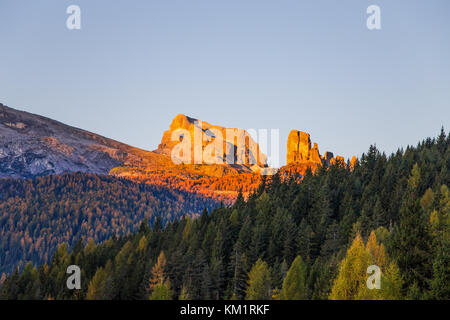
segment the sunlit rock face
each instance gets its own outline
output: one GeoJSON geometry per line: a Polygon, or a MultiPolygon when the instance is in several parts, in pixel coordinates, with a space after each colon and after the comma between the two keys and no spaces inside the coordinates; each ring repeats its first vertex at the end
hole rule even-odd
{"type": "MultiPolygon", "coordinates": [[[[319,148],[317,143],[314,143],[312,148],[311,145],[311,141],[310,134],[308,133],[296,130],[292,130],[288,136],[286,166],[285,171],[299,173],[303,175],[308,168],[314,171],[320,166],[324,166],[337,165],[335,164],[345,165],[345,159],[341,156],[334,156],[333,152],[326,151],[322,156],[320,153],[319,148]]],[[[350,167],[353,168],[356,161],[356,157],[353,157],[350,167]]]]}
{"type": "Polygon", "coordinates": [[[182,114],[178,114],[173,120],[168,130],[164,132],[161,142],[156,152],[171,156],[177,151],[177,146],[188,143],[189,148],[183,151],[188,151],[188,155],[184,154],[183,163],[188,164],[210,164],[229,165],[238,168],[255,172],[268,167],[267,162],[267,156],[261,152],[259,145],[254,140],[246,130],[234,128],[227,128],[192,118],[182,114]]]}
{"type": "Polygon", "coordinates": [[[287,149],[287,164],[305,161],[309,160],[310,158],[311,143],[310,136],[308,133],[295,130],[292,130],[288,136],[287,149]]]}
{"type": "MultiPolygon", "coordinates": [[[[258,187],[261,180],[261,175],[271,175],[278,170],[268,166],[266,155],[261,152],[260,147],[246,130],[215,125],[180,114],[173,119],[168,130],[164,132],[159,147],[152,152],[133,147],[91,132],[69,126],[54,120],[37,115],[13,109],[0,104],[0,177],[25,178],[70,172],[81,172],[99,174],[107,174],[151,184],[198,193],[224,201],[233,201],[240,190],[247,195],[258,187]],[[172,152],[187,137],[191,141],[190,149],[181,150],[190,154],[188,163],[177,164],[173,161],[172,152]]],[[[344,164],[344,159],[328,151],[321,155],[317,144],[311,142],[310,134],[292,129],[287,142],[287,165],[279,169],[281,173],[288,175],[294,173],[303,176],[308,169],[315,171],[321,166],[330,166],[336,164],[344,164]]],[[[349,165],[351,169],[358,163],[355,156],[349,165]]]]}
{"type": "MultiPolygon", "coordinates": [[[[311,147],[311,143],[310,134],[308,133],[296,130],[292,130],[288,136],[287,149],[287,165],[295,163],[305,163],[309,162],[317,164],[322,164],[322,160],[317,143],[314,143],[313,147],[311,147]]],[[[329,157],[330,153],[327,153],[329,157]]]]}

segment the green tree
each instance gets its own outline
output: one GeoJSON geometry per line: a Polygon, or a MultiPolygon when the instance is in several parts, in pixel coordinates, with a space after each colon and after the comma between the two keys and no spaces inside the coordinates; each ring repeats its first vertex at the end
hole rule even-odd
{"type": "Polygon", "coordinates": [[[431,274],[431,240],[426,216],[422,208],[418,194],[421,173],[419,167],[416,162],[413,168],[408,182],[400,212],[400,221],[393,230],[392,241],[390,242],[392,254],[400,269],[404,279],[404,291],[405,295],[409,291],[408,287],[416,283],[420,293],[424,293],[428,291],[428,285],[431,274]]]}
{"type": "Polygon", "coordinates": [[[281,299],[286,300],[302,300],[307,299],[307,287],[306,283],[307,273],[307,268],[301,257],[302,256],[297,256],[294,260],[283,282],[281,293],[281,299]]]}
{"type": "Polygon", "coordinates": [[[246,300],[270,300],[271,295],[270,271],[266,263],[260,259],[258,259],[255,264],[250,271],[248,277],[249,277],[247,290],[246,291],[246,300]]]}
{"type": "Polygon", "coordinates": [[[171,300],[172,298],[172,292],[171,288],[170,281],[168,278],[164,283],[160,283],[156,285],[153,289],[153,291],[149,299],[152,300],[171,300]]]}
{"type": "Polygon", "coordinates": [[[104,292],[103,290],[104,288],[105,282],[107,278],[107,274],[104,269],[105,268],[99,268],[89,283],[88,289],[86,297],[87,300],[101,300],[104,292]]]}
{"type": "Polygon", "coordinates": [[[181,288],[180,296],[179,294],[179,300],[189,300],[190,298],[188,291],[186,287],[186,286],[182,285],[184,286],[181,288]]]}
{"type": "Polygon", "coordinates": [[[371,264],[372,258],[366,249],[360,234],[357,235],[348,251],[346,256],[341,263],[338,275],[334,282],[331,293],[329,297],[332,300],[352,300],[356,298],[359,290],[362,286],[366,284],[366,275],[367,267],[371,264]]]}

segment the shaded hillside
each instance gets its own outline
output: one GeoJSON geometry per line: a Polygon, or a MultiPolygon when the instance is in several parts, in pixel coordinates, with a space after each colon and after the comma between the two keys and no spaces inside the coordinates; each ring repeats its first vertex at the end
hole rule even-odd
{"type": "Polygon", "coordinates": [[[0,104],[0,177],[12,177],[25,178],[70,172],[82,172],[102,174],[108,174],[113,167],[124,165],[136,166],[143,163],[154,163],[165,162],[160,155],[130,146],[101,136],[93,133],[69,126],[51,119],[10,108],[0,104]]]}
{"type": "Polygon", "coordinates": [[[121,236],[137,230],[142,220],[147,219],[153,224],[158,216],[163,223],[187,215],[199,214],[205,208],[210,208],[219,205],[215,202],[195,195],[191,193],[175,191],[162,187],[140,184],[128,180],[90,174],[73,173],[75,174],[56,175],[43,177],[32,180],[12,179],[0,179],[0,272],[10,272],[16,266],[21,267],[28,261],[38,264],[48,261],[57,246],[63,242],[71,246],[78,240],[91,238],[97,243],[109,238],[114,235],[121,236]]]}

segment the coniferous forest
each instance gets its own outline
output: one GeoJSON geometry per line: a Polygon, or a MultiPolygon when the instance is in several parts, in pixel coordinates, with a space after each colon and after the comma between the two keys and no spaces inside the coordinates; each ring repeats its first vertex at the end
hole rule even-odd
{"type": "Polygon", "coordinates": [[[22,270],[28,260],[37,265],[50,261],[58,244],[65,243],[71,248],[80,239],[92,239],[96,244],[114,236],[121,236],[137,231],[142,220],[147,219],[151,225],[159,215],[164,222],[186,215],[194,216],[200,214],[205,207],[212,208],[220,205],[215,201],[190,193],[173,190],[159,186],[135,183],[129,180],[108,176],[80,173],[46,176],[32,180],[12,179],[0,179],[0,274],[12,272],[17,267],[22,270]]]}
{"type": "MultiPolygon", "coordinates": [[[[107,239],[96,245],[93,240],[59,245],[49,263],[37,265],[35,261],[2,277],[0,295],[4,299],[287,299],[450,299],[449,258],[450,224],[450,137],[443,130],[437,138],[424,140],[414,147],[408,147],[388,156],[372,145],[352,168],[341,163],[313,172],[308,171],[299,183],[296,177],[284,178],[277,175],[263,181],[259,188],[246,199],[240,196],[232,206],[206,210],[195,219],[188,216],[175,219],[143,219],[137,232],[107,239]],[[66,270],[69,265],[78,265],[81,270],[81,290],[68,290],[66,286],[66,270]],[[373,264],[381,271],[381,290],[371,290],[366,286],[367,268],[373,264]]],[[[5,241],[6,230],[2,230],[1,242],[5,241]]],[[[35,197],[44,197],[43,193],[35,197]]]]}

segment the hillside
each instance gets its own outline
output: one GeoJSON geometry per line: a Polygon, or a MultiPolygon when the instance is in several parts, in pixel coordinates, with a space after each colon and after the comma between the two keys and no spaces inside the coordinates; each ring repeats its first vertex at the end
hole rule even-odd
{"type": "Polygon", "coordinates": [[[164,161],[159,155],[118,142],[87,131],[72,127],[51,119],[21,111],[16,110],[0,104],[0,177],[27,178],[52,174],[58,174],[70,172],[80,172],[102,174],[108,174],[112,168],[122,165],[136,166],[143,163],[151,163],[155,165],[164,161]]]}
{"type": "MultiPolygon", "coordinates": [[[[174,164],[170,155],[170,149],[161,147],[154,151],[147,151],[124,144],[84,130],[72,127],[51,119],[21,111],[16,110],[0,104],[0,177],[19,178],[32,178],[54,174],[77,172],[111,175],[128,178],[154,185],[159,185],[181,190],[200,193],[204,195],[228,202],[235,198],[239,189],[247,193],[254,189],[259,182],[259,175],[254,174],[252,168],[247,165],[214,164],[210,165],[202,164],[174,164]],[[227,183],[219,183],[218,179],[224,177],[227,183]]],[[[168,142],[167,133],[162,140],[163,144],[168,142]]],[[[180,116],[177,116],[171,126],[175,126],[180,116]]]]}
{"type": "MultiPolygon", "coordinates": [[[[258,145],[245,130],[236,128],[226,128],[180,114],[175,117],[167,130],[163,133],[160,145],[153,151],[146,151],[81,129],[75,128],[51,119],[10,108],[0,104],[0,177],[19,178],[32,178],[49,175],[76,172],[110,175],[148,184],[166,187],[176,190],[191,192],[229,204],[233,203],[240,190],[246,197],[259,186],[261,179],[261,173],[272,175],[276,170],[268,166],[266,155],[262,153],[258,145]],[[190,155],[178,164],[172,157],[174,149],[180,144],[184,135],[190,135],[190,144],[186,150],[190,155]],[[200,153],[201,161],[195,158],[200,153]]],[[[303,177],[309,168],[314,171],[323,166],[327,167],[331,164],[345,161],[341,156],[334,157],[330,151],[321,156],[316,142],[312,148],[309,133],[293,130],[288,139],[287,166],[280,168],[285,177],[294,174],[303,177]]]]}
{"type": "Polygon", "coordinates": [[[438,139],[427,139],[417,145],[387,156],[372,146],[352,168],[336,163],[326,169],[319,169],[313,174],[307,173],[300,184],[290,180],[281,181],[276,174],[271,182],[262,186],[245,201],[240,197],[232,207],[219,208],[196,219],[185,218],[170,223],[163,229],[158,225],[151,229],[144,221],[138,233],[105,242],[99,245],[77,246],[72,252],[65,246],[60,246],[50,265],[37,268],[29,264],[22,273],[15,273],[6,279],[0,289],[0,299],[254,299],[262,300],[279,299],[450,299],[449,283],[450,211],[450,136],[442,132],[438,139]],[[70,263],[80,266],[84,278],[81,290],[69,291],[65,286],[66,268],[70,263]],[[366,290],[367,267],[374,264],[382,269],[381,290],[366,290]]]}
{"type": "Polygon", "coordinates": [[[122,236],[136,231],[144,218],[153,225],[158,217],[163,224],[186,215],[193,216],[200,214],[203,210],[219,206],[218,202],[190,193],[171,190],[164,187],[141,184],[129,180],[99,175],[79,173],[46,176],[33,179],[0,179],[0,272],[10,272],[17,267],[22,268],[28,260],[39,266],[50,259],[58,245],[65,242],[70,248],[79,240],[86,241],[91,238],[96,244],[113,236],[122,236]]]}

